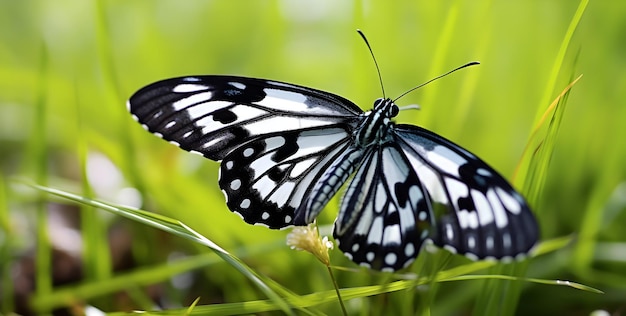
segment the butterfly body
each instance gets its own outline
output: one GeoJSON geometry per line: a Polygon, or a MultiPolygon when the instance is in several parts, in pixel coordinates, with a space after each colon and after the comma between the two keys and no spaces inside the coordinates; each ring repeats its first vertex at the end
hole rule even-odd
{"type": "Polygon", "coordinates": [[[219,184],[225,196],[228,208],[249,223],[276,229],[312,223],[333,196],[346,186],[334,230],[334,236],[343,252],[356,263],[376,269],[391,271],[406,267],[415,259],[425,241],[430,240],[437,245],[473,258],[510,258],[526,254],[538,240],[538,230],[536,222],[526,202],[501,176],[479,158],[444,138],[417,126],[392,123],[400,109],[391,99],[377,99],[371,111],[364,112],[352,102],[334,94],[282,82],[233,76],[197,76],[168,79],[146,86],[134,94],[128,102],[129,111],[146,129],[187,150],[221,162],[219,184]]]}

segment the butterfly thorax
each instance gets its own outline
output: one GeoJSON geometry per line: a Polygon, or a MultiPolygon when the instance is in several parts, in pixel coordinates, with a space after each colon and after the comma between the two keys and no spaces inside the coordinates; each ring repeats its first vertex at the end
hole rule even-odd
{"type": "Polygon", "coordinates": [[[363,114],[365,117],[354,133],[356,143],[363,147],[367,147],[371,145],[383,142],[387,135],[388,127],[392,123],[391,118],[395,117],[398,114],[399,110],[398,106],[390,99],[379,98],[374,103],[373,109],[363,114]]]}

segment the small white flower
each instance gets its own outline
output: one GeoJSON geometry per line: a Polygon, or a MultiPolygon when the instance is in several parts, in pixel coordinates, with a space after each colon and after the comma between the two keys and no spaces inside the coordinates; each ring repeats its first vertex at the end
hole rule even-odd
{"type": "Polygon", "coordinates": [[[321,262],[328,266],[330,262],[328,250],[333,248],[333,242],[329,240],[327,236],[320,238],[316,225],[313,223],[306,226],[300,226],[294,227],[292,231],[287,236],[287,244],[291,249],[305,251],[309,252],[316,256],[321,262]]]}

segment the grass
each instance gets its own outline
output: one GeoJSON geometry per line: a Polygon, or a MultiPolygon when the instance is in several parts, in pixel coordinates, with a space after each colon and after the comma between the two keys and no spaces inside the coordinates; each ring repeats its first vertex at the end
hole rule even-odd
{"type": "MultiPolygon", "coordinates": [[[[509,3],[496,1],[423,3],[321,2],[317,3],[249,2],[204,1],[64,2],[54,4],[35,0],[3,3],[0,16],[0,112],[0,228],[1,314],[24,310],[19,299],[27,297],[29,306],[43,313],[62,306],[79,314],[85,303],[112,313],[123,313],[135,309],[153,311],[159,301],[164,314],[220,314],[253,313],[336,314],[341,312],[328,270],[308,253],[291,251],[285,244],[286,233],[247,225],[227,210],[217,184],[217,164],[188,154],[144,132],[125,111],[124,100],[138,88],[158,79],[189,74],[231,74],[274,79],[313,87],[343,95],[366,109],[381,94],[374,66],[355,29],[365,31],[380,65],[386,93],[391,98],[445,71],[474,59],[482,64],[448,76],[401,98],[401,105],[418,103],[422,110],[402,112],[396,121],[424,126],[456,142],[483,158],[515,183],[529,199],[542,228],[542,243],[530,260],[515,264],[473,263],[444,252],[424,253],[408,271],[392,275],[358,269],[337,250],[331,251],[331,262],[348,314],[446,315],[455,314],[586,314],[599,309],[616,312],[626,304],[623,250],[625,237],[620,225],[624,220],[623,190],[625,149],[615,135],[624,135],[624,81],[620,25],[626,6],[616,3],[558,1],[509,3]],[[55,248],[75,242],[60,237],[58,215],[67,219],[64,228],[80,229],[79,251],[68,257],[81,262],[81,278],[62,280],[50,271],[59,258],[55,248]],[[15,273],[30,257],[36,263],[33,274],[15,273]],[[15,278],[38,281],[27,291],[10,281],[15,278]],[[40,185],[36,191],[7,180],[16,177],[40,185]],[[140,205],[144,212],[118,205],[140,205]]],[[[318,217],[322,234],[328,235],[338,207],[336,200],[318,217]]]]}

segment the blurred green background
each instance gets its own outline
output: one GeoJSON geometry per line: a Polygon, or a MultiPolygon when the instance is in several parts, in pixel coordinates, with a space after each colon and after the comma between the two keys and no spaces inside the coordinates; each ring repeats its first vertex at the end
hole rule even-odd
{"type": "MultiPolygon", "coordinates": [[[[143,131],[126,112],[125,101],[136,89],[161,78],[193,74],[228,74],[272,79],[322,89],[348,98],[367,110],[382,93],[373,63],[356,29],[364,30],[378,59],[387,96],[394,98],[415,85],[469,61],[479,60],[481,65],[458,72],[405,96],[398,104],[420,104],[421,111],[403,111],[396,121],[420,125],[448,138],[477,154],[508,178],[512,177],[539,116],[575,76],[584,75],[570,93],[541,195],[533,203],[544,240],[570,235],[575,237],[568,247],[531,259],[526,276],[555,280],[566,279],[602,289],[603,295],[562,287],[524,283],[514,313],[586,315],[597,309],[619,315],[626,307],[626,188],[625,147],[626,123],[626,2],[612,1],[437,1],[191,1],[170,0],[164,1],[16,1],[0,0],[0,12],[0,230],[2,281],[0,313],[33,311],[28,297],[45,298],[62,286],[70,294],[62,304],[79,315],[84,302],[108,312],[188,306],[199,295],[201,305],[242,302],[266,299],[253,284],[202,246],[97,210],[80,207],[15,186],[11,179],[16,176],[53,187],[120,204],[132,205],[180,220],[245,261],[250,267],[299,295],[333,290],[326,269],[308,253],[294,252],[284,244],[286,232],[250,226],[228,211],[217,183],[217,164],[180,150],[143,131]],[[130,276],[123,288],[71,299],[78,291],[74,284],[103,284],[116,275],[130,276]],[[173,278],[173,263],[198,261],[173,278]],[[574,17],[584,9],[581,20],[574,17]]],[[[483,281],[444,283],[436,290],[417,289],[346,301],[349,314],[460,315],[480,313],[476,297],[483,288],[483,281]]],[[[339,287],[383,284],[391,279],[364,270],[357,273],[337,271],[339,287]]],[[[339,314],[337,303],[311,307],[312,314],[339,314]]],[[[337,204],[329,206],[319,219],[321,225],[333,224],[337,204]]],[[[356,268],[336,249],[330,254],[333,265],[356,268]]],[[[39,311],[52,307],[41,303],[39,311]]]]}

